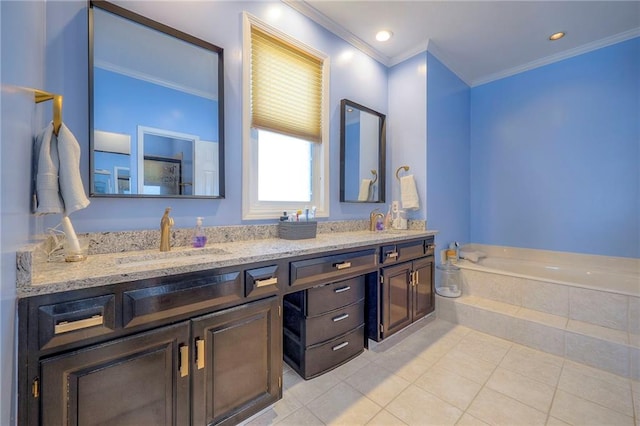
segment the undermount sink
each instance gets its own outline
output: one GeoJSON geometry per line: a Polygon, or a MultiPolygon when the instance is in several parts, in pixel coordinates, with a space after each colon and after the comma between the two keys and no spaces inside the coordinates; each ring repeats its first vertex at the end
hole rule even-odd
{"type": "Polygon", "coordinates": [[[122,265],[131,264],[138,264],[159,262],[174,259],[189,257],[217,255],[226,255],[230,254],[227,250],[214,247],[203,248],[180,248],[165,252],[151,252],[147,251],[139,254],[128,254],[116,259],[116,264],[122,265]]]}

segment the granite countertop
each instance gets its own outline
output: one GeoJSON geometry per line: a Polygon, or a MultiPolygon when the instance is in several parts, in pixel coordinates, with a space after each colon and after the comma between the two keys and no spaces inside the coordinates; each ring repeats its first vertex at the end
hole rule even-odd
{"type": "MultiPolygon", "coordinates": [[[[23,267],[17,283],[17,294],[18,298],[100,286],[117,283],[231,266],[235,266],[264,261],[359,247],[435,235],[437,231],[423,230],[410,230],[402,231],[395,230],[379,232],[361,231],[326,233],[319,233],[315,239],[295,240],[288,240],[273,238],[227,242],[210,242],[203,248],[179,247],[163,253],[156,250],[146,250],[88,255],[86,260],[79,262],[66,262],[61,259],[54,261],[34,261],[27,272],[23,267]]],[[[20,271],[20,259],[17,267],[20,271]]]]}

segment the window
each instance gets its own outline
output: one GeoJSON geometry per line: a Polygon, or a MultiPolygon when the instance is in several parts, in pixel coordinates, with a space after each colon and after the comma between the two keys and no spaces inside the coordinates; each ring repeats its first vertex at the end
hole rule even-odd
{"type": "Polygon", "coordinates": [[[323,54],[270,27],[245,12],[244,16],[243,123],[243,219],[273,219],[281,216],[283,211],[291,211],[316,206],[316,216],[328,216],[329,209],[328,160],[329,145],[328,134],[328,79],[329,59],[323,54]]]}

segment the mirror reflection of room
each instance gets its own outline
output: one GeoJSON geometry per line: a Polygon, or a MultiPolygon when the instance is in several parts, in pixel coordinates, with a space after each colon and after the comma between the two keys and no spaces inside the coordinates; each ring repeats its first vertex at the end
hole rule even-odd
{"type": "Polygon", "coordinates": [[[384,115],[349,100],[342,100],[341,111],[343,119],[342,127],[342,145],[341,149],[343,157],[341,201],[352,202],[384,202],[384,115]]]}
{"type": "Polygon", "coordinates": [[[221,93],[218,86],[221,49],[211,45],[213,50],[186,41],[178,37],[143,25],[134,21],[136,15],[115,6],[102,2],[93,4],[92,83],[92,127],[93,134],[92,195],[145,196],[192,196],[223,197],[221,155],[222,132],[219,125],[221,93]]]}

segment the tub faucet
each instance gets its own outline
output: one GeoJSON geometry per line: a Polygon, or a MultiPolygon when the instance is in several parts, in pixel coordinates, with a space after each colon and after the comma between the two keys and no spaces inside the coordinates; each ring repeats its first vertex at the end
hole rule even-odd
{"type": "Polygon", "coordinates": [[[172,207],[167,207],[161,220],[160,227],[161,232],[160,247],[160,251],[163,252],[170,251],[171,248],[170,243],[170,230],[174,224],[174,220],[169,215],[172,207]]]}
{"type": "Polygon", "coordinates": [[[384,219],[384,215],[380,212],[378,208],[375,208],[370,214],[370,227],[369,227],[372,232],[376,231],[376,223],[378,218],[382,218],[383,221],[384,219]]]}

